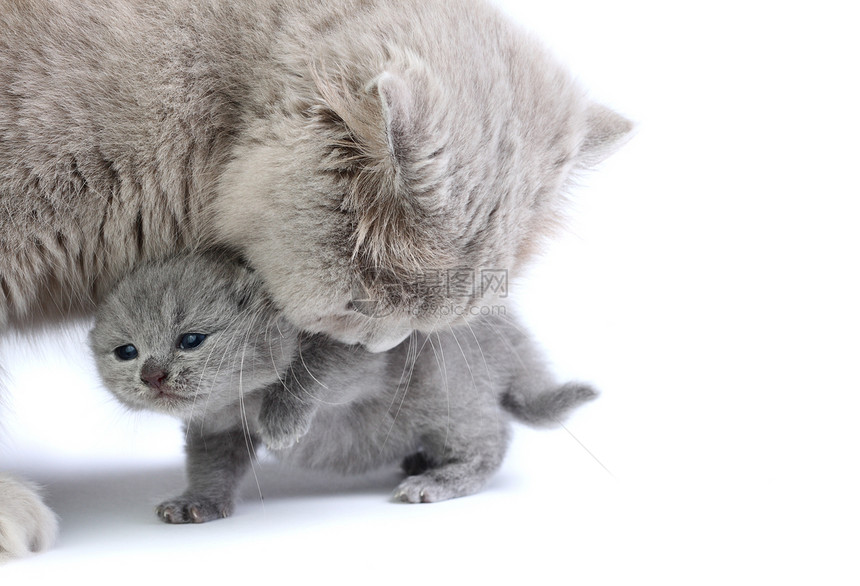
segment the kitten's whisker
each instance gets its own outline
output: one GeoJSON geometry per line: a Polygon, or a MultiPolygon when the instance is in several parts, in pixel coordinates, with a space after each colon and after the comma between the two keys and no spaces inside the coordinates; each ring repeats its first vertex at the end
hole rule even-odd
{"type": "MultiPolygon", "coordinates": [[[[206,399],[203,410],[203,415],[201,419],[205,418],[214,388],[230,347],[231,339],[224,339],[224,348],[222,354],[211,383],[209,390],[206,394],[206,399]]],[[[232,331],[235,323],[241,318],[241,314],[234,317],[228,324],[224,331],[232,331]]],[[[204,372],[209,359],[214,352],[217,346],[213,346],[204,365],[204,372]]],[[[202,372],[198,385],[197,394],[200,390],[200,386],[203,382],[202,372]]]]}
{"type": "MultiPolygon", "coordinates": [[[[225,346],[218,364],[215,374],[212,379],[209,390],[206,394],[206,401],[204,407],[204,415],[207,410],[212,397],[213,392],[218,381],[218,377],[220,374],[228,353],[230,349],[231,345],[226,342],[231,340],[225,340],[225,346]]],[[[225,380],[225,384],[229,383],[225,380]]],[[[231,382],[232,380],[232,374],[231,376],[231,382]]]]}
{"type": "Polygon", "coordinates": [[[243,378],[245,351],[248,346],[247,342],[255,325],[253,319],[249,319],[246,340],[246,344],[243,345],[242,349],[239,373],[239,400],[240,416],[244,440],[248,454],[250,466],[261,502],[263,502],[263,495],[261,486],[257,472],[257,467],[255,464],[259,465],[259,461],[255,446],[255,440],[250,428],[243,389],[243,378]]]}

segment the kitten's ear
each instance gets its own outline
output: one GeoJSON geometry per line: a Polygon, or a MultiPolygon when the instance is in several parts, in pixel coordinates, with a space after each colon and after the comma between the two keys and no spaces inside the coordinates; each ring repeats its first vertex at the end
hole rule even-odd
{"type": "Polygon", "coordinates": [[[231,288],[228,294],[240,312],[253,309],[257,299],[262,295],[262,284],[251,268],[237,263],[233,265],[234,273],[232,276],[231,288]]]}
{"type": "Polygon", "coordinates": [[[248,290],[239,290],[234,297],[235,302],[239,311],[243,312],[249,309],[254,298],[254,294],[248,290]]]}
{"type": "Polygon", "coordinates": [[[624,117],[607,107],[597,103],[591,103],[586,110],[587,128],[587,133],[580,147],[578,161],[581,166],[588,168],[598,165],[625,144],[632,137],[633,123],[624,117]]]}

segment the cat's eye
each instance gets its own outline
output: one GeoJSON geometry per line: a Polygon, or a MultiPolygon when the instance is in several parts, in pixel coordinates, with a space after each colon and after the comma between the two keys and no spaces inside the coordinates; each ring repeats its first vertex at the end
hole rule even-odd
{"type": "Polygon", "coordinates": [[[196,333],[187,333],[181,335],[177,345],[178,349],[188,350],[196,348],[204,341],[207,336],[206,334],[196,333]]]}
{"type": "Polygon", "coordinates": [[[120,346],[114,349],[114,354],[119,360],[128,361],[137,358],[138,354],[137,348],[133,345],[126,345],[120,346]]]}

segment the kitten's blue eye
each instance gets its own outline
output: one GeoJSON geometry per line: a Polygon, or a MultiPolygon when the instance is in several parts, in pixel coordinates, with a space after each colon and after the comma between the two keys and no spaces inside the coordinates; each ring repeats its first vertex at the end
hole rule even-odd
{"type": "Polygon", "coordinates": [[[177,347],[180,349],[187,350],[193,349],[199,346],[204,341],[207,336],[206,334],[194,333],[181,334],[177,347]]]}
{"type": "Polygon", "coordinates": [[[138,351],[135,346],[128,344],[130,345],[126,345],[118,347],[114,350],[114,354],[119,360],[127,361],[135,359],[138,355],[138,351]]]}

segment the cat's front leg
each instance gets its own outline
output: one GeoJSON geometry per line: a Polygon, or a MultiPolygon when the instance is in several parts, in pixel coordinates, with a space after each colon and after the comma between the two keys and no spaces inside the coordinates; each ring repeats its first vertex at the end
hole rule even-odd
{"type": "Polygon", "coordinates": [[[57,519],[53,512],[44,505],[36,488],[25,482],[4,473],[0,472],[0,566],[4,562],[27,554],[45,549],[53,543],[57,532],[57,519]]]}
{"type": "Polygon", "coordinates": [[[186,464],[189,486],[183,494],[160,504],[155,511],[164,522],[175,524],[190,523],[201,523],[230,516],[235,509],[235,495],[240,482],[250,465],[258,439],[243,429],[235,429],[218,433],[204,433],[191,427],[187,430],[186,449],[186,464]]]}

